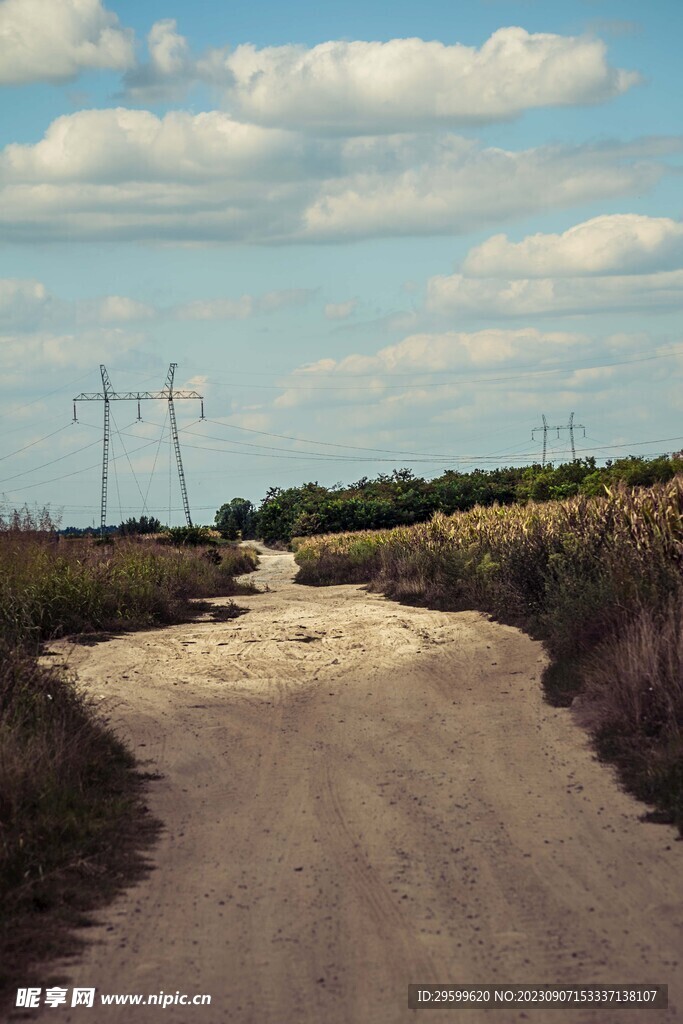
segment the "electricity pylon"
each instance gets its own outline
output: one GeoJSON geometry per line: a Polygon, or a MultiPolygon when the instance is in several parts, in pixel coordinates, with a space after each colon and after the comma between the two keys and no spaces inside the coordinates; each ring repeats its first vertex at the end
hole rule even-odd
{"type": "Polygon", "coordinates": [[[546,418],[545,414],[542,414],[542,427],[533,428],[532,433],[532,440],[535,440],[535,433],[543,430],[543,442],[542,465],[545,466],[546,461],[548,432],[554,429],[557,433],[557,439],[560,439],[560,431],[568,430],[569,434],[572,456],[572,461],[576,461],[575,437],[574,434],[575,429],[579,429],[583,430],[583,436],[586,437],[586,428],[581,424],[576,424],[574,421],[575,412],[571,412],[567,425],[549,425],[546,418]]]}
{"type": "MultiPolygon", "coordinates": [[[[543,432],[543,444],[542,465],[545,466],[547,447],[547,436],[549,427],[546,418],[545,414],[542,414],[542,418],[543,426],[540,428],[532,428],[532,441],[535,440],[535,433],[541,429],[543,432]]],[[[558,432],[558,438],[559,436],[559,430],[558,432]]]]}
{"type": "Polygon", "coordinates": [[[195,399],[201,402],[201,419],[204,419],[203,396],[196,391],[182,390],[174,390],[174,376],[177,363],[171,363],[163,390],[153,392],[114,392],[105,366],[101,364],[102,393],[82,393],[74,398],[73,420],[77,423],[76,403],[80,401],[104,401],[104,410],[100,534],[104,537],[106,522],[108,471],[110,436],[110,401],[137,401],[138,419],[141,421],[140,402],[146,400],[164,400],[168,402],[170,423],[185,517],[188,526],[192,526],[192,522],[179,442],[174,404],[175,400],[195,399]]]}

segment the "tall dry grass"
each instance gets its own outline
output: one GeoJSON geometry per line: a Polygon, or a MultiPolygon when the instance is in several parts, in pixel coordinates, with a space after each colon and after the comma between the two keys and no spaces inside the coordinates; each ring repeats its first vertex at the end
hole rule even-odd
{"type": "Polygon", "coordinates": [[[230,546],[219,549],[177,548],[144,539],[117,540],[114,544],[60,539],[47,519],[19,513],[0,523],[0,903],[4,909],[0,926],[0,987],[19,983],[13,973],[29,945],[39,956],[50,952],[55,919],[77,922],[80,911],[111,885],[112,867],[129,869],[133,842],[122,842],[122,836],[147,828],[138,803],[139,782],[132,758],[69,679],[36,660],[42,641],[64,635],[177,621],[188,614],[193,598],[236,594],[235,575],[251,572],[258,560],[255,552],[230,546]]]}
{"type": "Polygon", "coordinates": [[[0,533],[0,637],[10,642],[33,645],[42,640],[78,632],[172,622],[185,614],[192,598],[230,595],[236,592],[234,576],[250,572],[256,565],[256,553],[246,548],[224,547],[217,553],[212,549],[178,548],[145,539],[130,538],[103,545],[91,540],[63,540],[52,534],[8,530],[0,533]]]}
{"type": "Polygon", "coordinates": [[[602,753],[618,763],[627,784],[683,827],[683,478],[637,490],[620,486],[600,498],[579,497],[548,503],[474,509],[448,517],[438,513],[429,523],[385,531],[307,538],[294,544],[301,583],[364,582],[394,598],[448,608],[479,608],[525,628],[543,639],[554,661],[546,680],[550,694],[557,702],[568,703],[581,692],[582,717],[592,730],[602,753]]]}

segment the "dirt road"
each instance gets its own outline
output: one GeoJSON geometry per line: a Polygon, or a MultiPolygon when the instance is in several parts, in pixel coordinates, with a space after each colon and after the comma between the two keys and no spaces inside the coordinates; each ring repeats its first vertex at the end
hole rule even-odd
{"type": "Polygon", "coordinates": [[[40,1019],[220,1024],[395,1024],[415,1018],[407,1008],[408,982],[586,983],[669,982],[672,1007],[667,1011],[444,1011],[444,1020],[631,1023],[680,1020],[682,957],[681,847],[671,828],[638,823],[643,808],[618,790],[608,770],[595,762],[569,712],[543,704],[539,680],[544,661],[541,647],[519,632],[472,613],[452,614],[403,607],[353,586],[313,589],[295,585],[292,555],[266,552],[254,580],[268,592],[238,600],[250,613],[226,623],[203,622],[130,635],[93,647],[70,647],[70,662],[146,767],[164,775],[151,785],[150,806],[165,824],[149,877],[100,914],[84,958],[67,968],[73,985],[96,986],[100,993],[208,993],[211,1007],[46,1009],[40,1019]]]}

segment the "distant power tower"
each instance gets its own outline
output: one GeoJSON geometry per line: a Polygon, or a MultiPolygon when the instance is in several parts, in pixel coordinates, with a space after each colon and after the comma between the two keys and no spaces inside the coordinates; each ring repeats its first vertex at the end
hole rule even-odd
{"type": "Polygon", "coordinates": [[[100,369],[103,389],[101,393],[82,393],[73,399],[74,405],[73,418],[77,423],[76,403],[80,401],[102,401],[104,405],[103,449],[100,532],[103,537],[105,533],[107,505],[108,472],[110,437],[110,401],[136,401],[138,409],[138,421],[141,420],[140,402],[146,400],[163,400],[168,402],[169,417],[185,517],[188,526],[192,526],[192,522],[179,442],[174,404],[175,400],[195,399],[201,401],[201,419],[204,419],[203,396],[195,391],[181,390],[174,390],[174,376],[177,363],[171,363],[163,390],[153,392],[132,392],[118,393],[114,391],[105,366],[101,364],[100,369]]]}
{"type": "Polygon", "coordinates": [[[574,430],[583,430],[583,438],[586,434],[585,427],[581,424],[576,424],[574,421],[575,412],[571,412],[567,425],[549,425],[546,418],[545,414],[542,414],[542,420],[543,426],[532,429],[532,440],[535,440],[535,433],[543,431],[543,444],[542,465],[545,466],[547,453],[548,432],[554,430],[558,440],[560,437],[560,432],[565,430],[569,432],[570,441],[572,456],[572,461],[576,461],[575,437],[574,430]]]}

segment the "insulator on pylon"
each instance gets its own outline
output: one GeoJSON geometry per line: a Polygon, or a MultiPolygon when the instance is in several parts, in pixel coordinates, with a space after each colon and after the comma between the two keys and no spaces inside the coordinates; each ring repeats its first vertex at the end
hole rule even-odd
{"type": "Polygon", "coordinates": [[[137,421],[139,422],[142,420],[141,413],[140,401],[138,399],[137,406],[137,421]]]}
{"type": "Polygon", "coordinates": [[[203,420],[205,419],[204,410],[204,404],[202,399],[201,401],[201,412],[200,419],[203,420]]]}
{"type": "Polygon", "coordinates": [[[76,403],[74,401],[73,406],[73,422],[78,422],[77,419],[76,403]]]}

